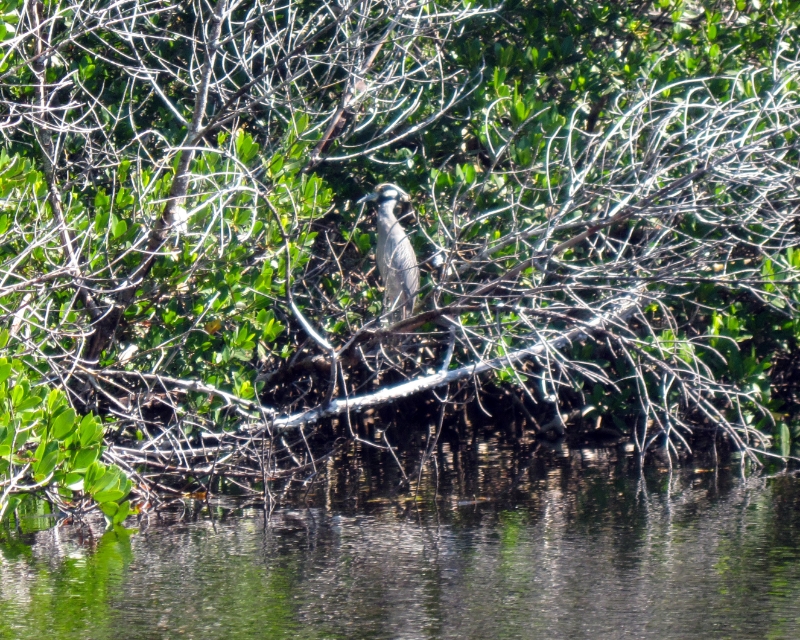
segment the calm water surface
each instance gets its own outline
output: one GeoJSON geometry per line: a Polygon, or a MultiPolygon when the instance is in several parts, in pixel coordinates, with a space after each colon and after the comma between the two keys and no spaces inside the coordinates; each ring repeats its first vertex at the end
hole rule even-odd
{"type": "MultiPolygon", "coordinates": [[[[0,638],[532,638],[748,638],[800,638],[800,480],[790,477],[742,479],[724,471],[649,472],[647,476],[575,464],[541,469],[499,497],[486,489],[481,500],[465,497],[462,485],[412,502],[404,495],[391,500],[366,496],[299,509],[278,509],[267,525],[258,508],[192,505],[129,534],[90,527],[0,533],[0,638]]],[[[485,468],[475,483],[483,490],[490,474],[485,468]]]]}

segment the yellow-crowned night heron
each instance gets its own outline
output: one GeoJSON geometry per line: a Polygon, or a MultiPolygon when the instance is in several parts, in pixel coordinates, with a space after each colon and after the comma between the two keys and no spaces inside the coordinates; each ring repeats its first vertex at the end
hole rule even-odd
{"type": "Polygon", "coordinates": [[[395,215],[395,209],[399,201],[407,203],[410,199],[407,193],[395,185],[386,183],[377,186],[374,192],[362,198],[359,202],[377,202],[377,244],[376,255],[378,268],[385,288],[384,299],[384,313],[389,312],[388,318],[391,323],[410,316],[413,311],[415,297],[419,289],[420,276],[415,253],[410,241],[395,215]]]}

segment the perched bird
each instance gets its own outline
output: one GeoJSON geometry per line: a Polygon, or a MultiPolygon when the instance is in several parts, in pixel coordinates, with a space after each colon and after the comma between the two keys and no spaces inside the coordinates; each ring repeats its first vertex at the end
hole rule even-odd
{"type": "Polygon", "coordinates": [[[416,293],[419,289],[420,274],[415,253],[411,243],[395,214],[397,202],[408,203],[410,199],[408,194],[394,184],[385,183],[377,186],[375,191],[363,198],[358,202],[377,202],[377,233],[378,237],[376,253],[377,265],[385,288],[384,299],[384,313],[389,312],[388,318],[391,323],[412,316],[416,293]]]}

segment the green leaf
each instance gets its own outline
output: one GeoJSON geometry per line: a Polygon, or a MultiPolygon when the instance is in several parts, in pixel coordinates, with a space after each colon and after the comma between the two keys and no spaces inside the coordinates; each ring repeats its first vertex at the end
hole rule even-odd
{"type": "Polygon", "coordinates": [[[76,415],[74,410],[72,408],[68,408],[60,413],[53,421],[51,428],[53,437],[59,440],[64,440],[67,436],[71,434],[74,429],[76,415]]]}
{"type": "Polygon", "coordinates": [[[475,181],[476,175],[475,167],[471,164],[467,164],[463,166],[463,174],[466,182],[471,183],[475,181]]]}
{"type": "Polygon", "coordinates": [[[15,385],[11,393],[11,398],[12,404],[16,407],[23,401],[27,394],[28,390],[27,386],[25,385],[24,381],[15,385]]]}
{"type": "Polygon", "coordinates": [[[791,445],[791,434],[788,425],[785,423],[781,423],[779,430],[780,455],[785,458],[790,455],[791,445]]]}
{"type": "Polygon", "coordinates": [[[294,116],[294,121],[296,132],[298,136],[302,134],[306,129],[308,127],[309,119],[307,115],[303,113],[299,116],[294,116]]]}
{"type": "Polygon", "coordinates": [[[19,451],[26,443],[32,434],[32,429],[25,429],[17,430],[12,427],[10,433],[9,443],[13,451],[19,451]]]}
{"type": "Polygon", "coordinates": [[[72,473],[67,473],[64,479],[64,485],[71,490],[78,491],[82,491],[84,487],[84,477],[82,474],[71,472],[72,473]]]}
{"type": "Polygon", "coordinates": [[[21,402],[16,408],[17,412],[22,412],[36,407],[40,405],[42,401],[41,397],[33,395],[28,397],[21,402]]]}
{"type": "Polygon", "coordinates": [[[117,513],[113,517],[113,524],[120,524],[127,518],[131,511],[130,505],[130,501],[125,501],[121,503],[120,502],[117,513]]]}
{"type": "Polygon", "coordinates": [[[87,471],[93,463],[95,463],[99,457],[100,453],[100,448],[98,447],[80,449],[74,456],[71,467],[73,471],[77,472],[82,471],[87,471]]]}
{"type": "Polygon", "coordinates": [[[94,478],[92,482],[88,482],[88,472],[87,474],[88,490],[90,494],[94,495],[111,489],[115,489],[118,484],[118,479],[113,472],[105,468],[103,474],[96,478],[94,478]]]}
{"type": "Polygon", "coordinates": [[[120,219],[114,223],[112,233],[115,240],[127,232],[128,227],[125,220],[120,219]]]}
{"type": "Polygon", "coordinates": [[[0,364],[0,383],[5,382],[9,377],[12,371],[12,367],[10,363],[0,364]]]}
{"type": "Polygon", "coordinates": [[[126,159],[121,162],[117,171],[117,177],[120,182],[124,182],[127,178],[130,167],[131,161],[126,159]]]}
{"type": "Polygon", "coordinates": [[[240,128],[237,132],[235,141],[236,153],[240,160],[246,164],[256,156],[260,149],[260,145],[257,144],[250,135],[240,128]]]}
{"type": "Polygon", "coordinates": [[[364,255],[368,254],[371,248],[371,241],[369,233],[362,233],[356,235],[356,244],[360,253],[364,255]]]}
{"type": "Polygon", "coordinates": [[[54,414],[61,405],[65,403],[66,399],[64,395],[61,391],[57,389],[53,389],[48,395],[47,402],[47,408],[49,413],[54,414]]]}
{"type": "Polygon", "coordinates": [[[104,230],[108,227],[109,213],[102,211],[97,211],[94,224],[95,231],[99,234],[104,233],[104,230]]]}
{"type": "Polygon", "coordinates": [[[40,482],[48,476],[55,468],[58,461],[59,450],[57,442],[42,442],[37,449],[35,456],[37,460],[32,466],[34,473],[34,477],[37,482],[40,482]]]}
{"type": "Polygon", "coordinates": [[[119,505],[115,502],[105,502],[99,504],[99,508],[109,519],[113,524],[113,519],[119,510],[119,505]]]}
{"type": "Polygon", "coordinates": [[[86,488],[90,491],[92,486],[105,474],[105,466],[98,462],[94,462],[88,466],[85,476],[85,482],[86,488]]]}
{"type": "Polygon", "coordinates": [[[96,66],[93,62],[88,56],[84,56],[84,57],[79,67],[79,75],[82,81],[86,81],[91,79],[94,75],[96,71],[96,66]]]}
{"type": "Polygon", "coordinates": [[[106,497],[109,492],[120,491],[123,493],[118,497],[122,497],[129,491],[130,483],[118,467],[111,465],[104,469],[104,473],[98,477],[93,477],[91,482],[88,481],[89,474],[87,471],[87,481],[89,493],[99,502],[119,499],[106,497]],[[120,488],[128,484],[128,489],[120,488]]]}
{"type": "Polygon", "coordinates": [[[271,176],[273,176],[279,172],[283,166],[285,161],[284,157],[280,155],[275,155],[269,162],[268,167],[268,171],[271,176]]]}
{"type": "Polygon", "coordinates": [[[100,504],[114,501],[121,499],[125,496],[125,492],[120,489],[114,488],[110,489],[106,489],[93,494],[93,498],[100,504]]]}
{"type": "Polygon", "coordinates": [[[6,510],[3,518],[9,518],[26,498],[26,496],[22,494],[17,495],[12,495],[8,498],[6,510]]]}
{"type": "Polygon", "coordinates": [[[78,428],[78,436],[80,441],[81,447],[87,447],[102,440],[103,432],[102,426],[98,424],[97,420],[91,414],[87,414],[82,420],[78,428]]]}

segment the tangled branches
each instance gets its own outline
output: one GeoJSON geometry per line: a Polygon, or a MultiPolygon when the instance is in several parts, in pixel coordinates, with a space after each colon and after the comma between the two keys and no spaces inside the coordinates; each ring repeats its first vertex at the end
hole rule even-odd
{"type": "Polygon", "coordinates": [[[699,428],[723,429],[734,448],[765,453],[782,418],[770,396],[767,358],[743,350],[754,338],[741,314],[757,314],[765,332],[784,321],[796,322],[798,245],[796,61],[776,57],[773,67],[618,92],[604,107],[605,128],[581,130],[582,104],[566,119],[532,94],[508,88],[497,73],[487,85],[481,62],[468,67],[448,58],[448,48],[490,10],[468,3],[368,2],[248,3],[220,0],[216,3],[64,2],[44,6],[32,1],[20,8],[18,29],[3,45],[2,260],[0,308],[9,322],[7,356],[41,383],[66,389],[79,412],[97,411],[108,419],[106,458],[138,475],[141,486],[189,475],[254,483],[313,472],[339,439],[361,439],[349,413],[448,385],[454,397],[468,397],[483,373],[513,388],[533,430],[564,429],[564,415],[590,415],[632,436],[641,455],[658,443],[674,454],[691,449],[690,435],[699,428]],[[351,205],[371,181],[384,176],[404,180],[415,201],[415,220],[407,220],[424,274],[416,315],[390,326],[383,322],[370,250],[370,212],[351,205]],[[462,128],[458,161],[430,141],[449,118],[462,128]],[[341,414],[350,429],[315,437],[317,420],[341,414]],[[480,93],[481,111],[461,108],[480,93]]]}

